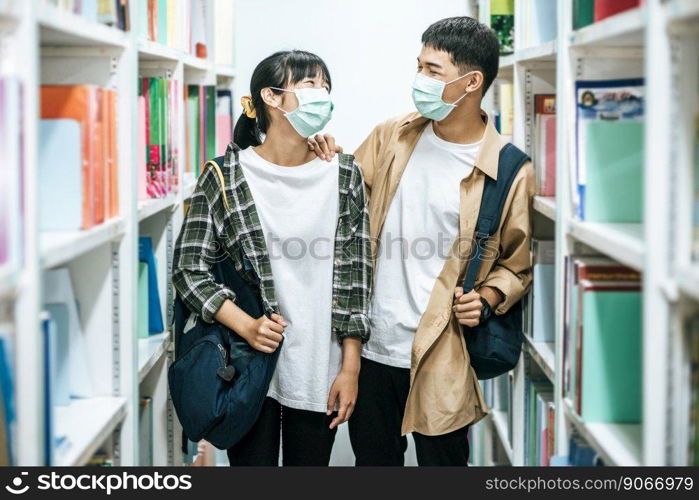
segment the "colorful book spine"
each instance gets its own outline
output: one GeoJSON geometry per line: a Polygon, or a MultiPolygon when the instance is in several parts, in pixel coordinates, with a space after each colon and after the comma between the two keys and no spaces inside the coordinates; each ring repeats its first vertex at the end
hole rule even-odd
{"type": "Polygon", "coordinates": [[[555,94],[540,94],[534,96],[535,120],[533,156],[536,175],[538,195],[551,197],[555,195],[556,167],[556,109],[555,94]]]}
{"type": "Polygon", "coordinates": [[[490,0],[490,21],[491,27],[495,32],[500,43],[500,55],[506,55],[514,52],[514,0],[490,0]]]}
{"type": "Polygon", "coordinates": [[[619,13],[639,6],[640,0],[594,0],[594,21],[598,22],[619,13]]]}

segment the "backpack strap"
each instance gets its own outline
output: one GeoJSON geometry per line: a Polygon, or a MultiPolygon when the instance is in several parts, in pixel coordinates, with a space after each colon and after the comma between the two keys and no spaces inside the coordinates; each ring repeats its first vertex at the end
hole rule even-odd
{"type": "Polygon", "coordinates": [[[477,222],[474,234],[475,239],[469,260],[469,264],[463,284],[464,293],[467,293],[473,289],[478,271],[482,262],[486,243],[489,238],[496,232],[500,224],[503,209],[512,184],[521,167],[529,160],[528,156],[512,144],[508,143],[501,149],[499,157],[497,180],[487,177],[485,178],[482,198],[477,222]]]}
{"type": "Polygon", "coordinates": [[[230,205],[227,198],[225,187],[225,180],[223,174],[222,169],[224,165],[224,156],[220,156],[206,162],[204,168],[210,167],[214,169],[219,180],[221,186],[221,190],[226,208],[230,211],[230,205]]]}

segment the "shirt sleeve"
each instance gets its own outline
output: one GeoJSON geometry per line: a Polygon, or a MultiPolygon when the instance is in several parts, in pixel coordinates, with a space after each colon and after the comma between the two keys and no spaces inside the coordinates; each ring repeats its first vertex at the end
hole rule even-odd
{"type": "Polygon", "coordinates": [[[351,195],[350,208],[353,232],[350,248],[351,254],[351,266],[350,315],[347,330],[338,334],[339,342],[348,337],[360,338],[363,344],[369,340],[370,332],[368,317],[368,309],[372,277],[372,261],[369,222],[364,183],[361,170],[355,165],[351,195]]]}
{"type": "Polygon", "coordinates": [[[224,285],[216,282],[210,270],[211,266],[221,257],[221,246],[217,238],[212,216],[212,208],[206,195],[206,188],[219,189],[218,182],[205,172],[203,173],[191,198],[190,205],[175,246],[173,262],[173,284],[183,301],[191,311],[200,315],[204,321],[212,323],[216,314],[226,299],[235,300],[235,293],[224,285]],[[210,184],[216,183],[215,187],[210,184]]]}
{"type": "Polygon", "coordinates": [[[503,300],[495,310],[496,314],[503,314],[508,311],[511,306],[521,299],[527,291],[532,279],[530,241],[531,242],[532,201],[535,190],[535,179],[533,166],[530,162],[523,166],[521,171],[512,187],[513,195],[508,211],[505,215],[501,229],[500,248],[500,257],[480,286],[485,286],[497,289],[503,295],[503,300]]]}

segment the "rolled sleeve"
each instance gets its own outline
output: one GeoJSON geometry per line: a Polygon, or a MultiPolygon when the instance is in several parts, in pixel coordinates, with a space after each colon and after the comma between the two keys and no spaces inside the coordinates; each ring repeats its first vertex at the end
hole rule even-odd
{"type": "Polygon", "coordinates": [[[511,306],[521,299],[528,290],[532,277],[531,250],[530,252],[531,236],[532,202],[535,188],[534,170],[531,163],[527,163],[522,168],[512,187],[513,193],[509,209],[503,220],[500,235],[500,253],[498,259],[479,287],[489,287],[497,289],[502,295],[503,299],[495,310],[496,314],[503,314],[509,310],[511,306]]]}

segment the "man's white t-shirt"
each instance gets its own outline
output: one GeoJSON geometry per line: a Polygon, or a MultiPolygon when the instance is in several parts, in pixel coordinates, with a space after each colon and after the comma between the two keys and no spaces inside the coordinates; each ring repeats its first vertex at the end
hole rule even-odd
{"type": "Polygon", "coordinates": [[[279,166],[263,159],[250,147],[240,152],[239,159],[258,212],[271,262],[275,290],[281,313],[288,324],[276,369],[269,388],[268,395],[287,407],[325,413],[330,388],[341,367],[342,355],[340,346],[331,330],[331,322],[334,242],[339,210],[339,167],[337,158],[331,162],[315,159],[303,165],[292,167],[279,166]]]}
{"type": "Polygon", "coordinates": [[[482,140],[471,144],[459,144],[447,142],[436,135],[432,126],[428,125],[422,134],[407,164],[387,214],[380,238],[373,295],[370,308],[371,337],[363,349],[362,356],[380,363],[401,368],[410,368],[412,342],[420,319],[426,308],[436,279],[442,270],[459,230],[460,194],[460,181],[472,173],[482,140]]]}

